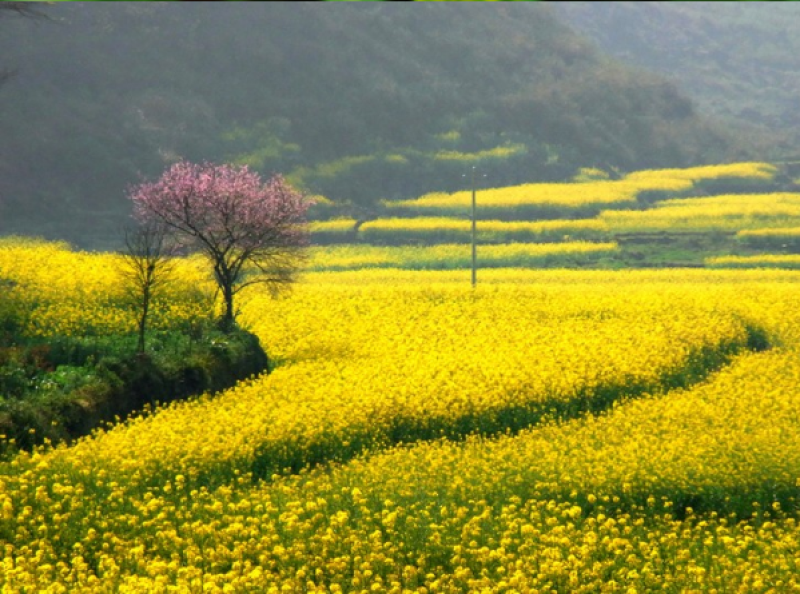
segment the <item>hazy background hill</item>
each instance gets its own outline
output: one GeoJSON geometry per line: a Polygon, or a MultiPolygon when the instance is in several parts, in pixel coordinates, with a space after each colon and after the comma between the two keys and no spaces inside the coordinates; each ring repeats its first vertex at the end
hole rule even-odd
{"type": "Polygon", "coordinates": [[[551,4],[559,18],[592,41],[608,54],[628,63],[667,76],[692,98],[700,112],[724,119],[727,124],[741,130],[760,133],[762,142],[775,157],[798,154],[796,146],[800,138],[800,36],[800,4],[793,2],[565,2],[551,4]]]}
{"type": "Polygon", "coordinates": [[[10,18],[0,20],[0,67],[17,69],[17,75],[0,87],[0,231],[60,237],[91,248],[109,243],[129,211],[124,189],[144,176],[153,178],[178,157],[247,163],[266,175],[279,170],[304,190],[350,205],[353,212],[369,213],[379,199],[411,197],[427,191],[464,188],[464,174],[477,164],[493,186],[529,181],[567,179],[584,165],[620,170],[687,165],[747,157],[724,131],[697,115],[690,100],[671,82],[606,58],[556,19],[551,6],[537,3],[482,4],[300,3],[58,3],[44,7],[51,21],[10,18]]]}

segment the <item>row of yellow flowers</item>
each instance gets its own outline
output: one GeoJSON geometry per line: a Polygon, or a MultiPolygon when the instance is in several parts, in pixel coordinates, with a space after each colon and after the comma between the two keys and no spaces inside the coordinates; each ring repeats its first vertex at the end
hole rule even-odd
{"type": "MultiPolygon", "coordinates": [[[[655,192],[678,194],[686,192],[699,182],[726,179],[734,179],[756,181],[769,181],[775,176],[776,168],[768,163],[739,163],[726,165],[714,165],[681,169],[646,170],[630,174],[619,180],[594,180],[576,183],[550,183],[528,184],[498,188],[481,189],[478,207],[482,209],[510,208],[522,206],[542,206],[574,208],[596,205],[606,206],[633,203],[642,192],[655,192]]],[[[435,192],[416,199],[384,202],[387,208],[411,208],[421,211],[468,209],[472,198],[471,191],[466,190],[452,193],[435,192]]]]}
{"type": "MultiPolygon", "coordinates": [[[[706,182],[738,180],[755,184],[772,180],[777,172],[775,167],[765,163],[739,163],[679,169],[648,170],[631,173],[620,180],[594,179],[584,182],[528,184],[503,188],[481,189],[478,207],[482,217],[494,214],[507,216],[510,209],[522,207],[516,216],[534,218],[543,215],[542,209],[562,209],[574,209],[573,216],[581,214],[595,218],[524,221],[479,220],[478,239],[483,242],[524,241],[557,241],[575,239],[605,239],[616,233],[664,231],[704,231],[743,232],[743,238],[765,233],[754,229],[796,225],[800,219],[800,194],[788,193],[729,194],[702,198],[675,198],[659,201],[654,208],[624,210],[635,205],[637,199],[648,192],[657,192],[664,198],[670,195],[679,196],[699,184],[706,182]]],[[[466,214],[472,197],[469,191],[451,193],[433,193],[411,200],[385,202],[388,209],[410,209],[422,216],[399,218],[381,218],[365,222],[356,229],[357,220],[349,218],[312,222],[312,236],[335,241],[345,241],[356,237],[367,242],[468,241],[471,227],[469,218],[425,215],[466,214]]]]}
{"type": "Polygon", "coordinates": [[[626,179],[635,180],[678,179],[685,179],[694,182],[733,180],[767,181],[772,180],[777,172],[777,168],[772,164],[760,162],[742,162],[738,163],[700,166],[682,168],[658,169],[637,171],[626,175],[626,179]]]}
{"type": "Polygon", "coordinates": [[[796,269],[800,268],[800,255],[796,254],[759,254],[748,256],[722,256],[707,258],[705,261],[706,266],[717,268],[775,268],[796,269]]]}
{"type": "MultiPolygon", "coordinates": [[[[375,267],[439,269],[468,268],[471,264],[471,248],[469,243],[459,244],[443,244],[428,246],[380,246],[349,244],[311,248],[308,270],[337,270],[375,267]]],[[[617,244],[613,242],[566,241],[558,243],[518,243],[483,245],[478,249],[481,267],[503,267],[557,265],[567,266],[577,261],[584,262],[596,257],[611,254],[618,250],[617,244]]]]}
{"type": "MultiPolygon", "coordinates": [[[[683,199],[679,201],[665,201],[655,208],[644,210],[604,210],[597,218],[532,221],[479,220],[476,226],[478,242],[598,240],[613,237],[615,233],[646,232],[720,232],[733,233],[742,241],[756,245],[794,241],[800,237],[800,227],[791,225],[800,223],[799,199],[797,194],[751,194],[747,195],[722,196],[711,199],[683,199]]],[[[354,219],[339,219],[311,224],[312,237],[338,238],[340,242],[354,238],[370,243],[447,242],[468,242],[471,235],[471,220],[464,218],[423,216],[407,218],[380,218],[359,225],[357,234],[354,219]]]]}
{"type": "MultiPolygon", "coordinates": [[[[660,179],[656,182],[644,181],[631,181],[623,180],[602,180],[578,183],[541,183],[495,188],[481,189],[478,209],[501,208],[510,208],[522,206],[578,207],[599,205],[606,206],[624,203],[633,203],[641,191],[651,190],[678,193],[691,189],[693,183],[689,180],[669,179],[660,179]]],[[[402,208],[406,207],[428,212],[440,209],[460,209],[465,211],[470,207],[472,194],[470,190],[451,193],[432,193],[412,200],[390,201],[385,202],[386,208],[402,208]]]]}
{"type": "Polygon", "coordinates": [[[793,239],[800,238],[800,227],[778,227],[774,228],[752,229],[744,229],[737,233],[737,237],[744,239],[755,238],[793,239]]]}
{"type": "Polygon", "coordinates": [[[744,246],[758,250],[763,250],[767,252],[797,252],[800,245],[800,226],[783,226],[779,227],[774,227],[739,230],[736,234],[737,240],[744,246]]]}
{"type": "MultiPolygon", "coordinates": [[[[607,227],[604,222],[594,219],[576,220],[516,221],[483,220],[476,223],[477,240],[481,242],[500,242],[592,240],[607,237],[607,227]]],[[[440,217],[416,217],[414,218],[385,218],[368,221],[360,226],[358,234],[359,239],[369,242],[394,242],[415,241],[438,242],[470,242],[472,222],[468,219],[440,217]]]]}
{"type": "Polygon", "coordinates": [[[646,210],[604,210],[598,218],[605,223],[612,232],[636,232],[682,230],[687,231],[710,231],[717,230],[735,232],[744,229],[770,227],[784,227],[800,222],[800,193],[764,193],[762,194],[734,194],[700,198],[671,199],[661,202],[654,208],[646,210]]]}

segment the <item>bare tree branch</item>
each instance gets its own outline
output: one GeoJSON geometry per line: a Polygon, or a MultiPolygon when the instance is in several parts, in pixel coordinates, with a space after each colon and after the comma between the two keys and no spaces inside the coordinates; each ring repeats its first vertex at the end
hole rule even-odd
{"type": "Polygon", "coordinates": [[[145,352],[145,337],[148,317],[153,300],[164,285],[170,282],[174,267],[172,248],[167,243],[166,230],[163,224],[147,222],[132,230],[126,229],[124,235],[125,251],[120,254],[122,265],[120,271],[126,282],[125,290],[130,300],[137,309],[138,343],[137,350],[140,354],[145,352]]]}
{"type": "MultiPolygon", "coordinates": [[[[38,2],[6,2],[0,1],[0,17],[16,17],[38,19],[52,21],[50,17],[39,9],[40,5],[45,4],[38,2]]],[[[0,72],[0,86],[6,83],[17,74],[17,69],[2,69],[0,72]]]]}
{"type": "Polygon", "coordinates": [[[37,19],[52,20],[50,16],[40,10],[41,5],[51,3],[37,2],[15,2],[0,2],[0,15],[9,16],[16,16],[37,19]]]}

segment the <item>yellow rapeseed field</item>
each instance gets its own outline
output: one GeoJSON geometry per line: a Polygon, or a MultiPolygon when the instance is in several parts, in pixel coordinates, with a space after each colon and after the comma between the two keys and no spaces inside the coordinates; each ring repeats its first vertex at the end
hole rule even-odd
{"type": "Polygon", "coordinates": [[[738,179],[743,180],[761,181],[773,179],[778,169],[772,164],[760,162],[742,162],[740,163],[699,166],[680,169],[668,169],[642,170],[630,173],[625,178],[629,180],[683,179],[695,182],[738,179]]]}
{"type": "Polygon", "coordinates": [[[800,226],[793,226],[791,227],[773,227],[750,229],[741,229],[736,234],[736,238],[742,246],[755,249],[767,251],[767,253],[776,251],[781,252],[796,253],[800,244],[800,226]]]}
{"type": "Polygon", "coordinates": [[[738,232],[736,237],[743,238],[764,238],[787,239],[795,239],[800,238],[800,227],[777,227],[775,228],[751,229],[745,229],[738,232]]]}
{"type": "Polygon", "coordinates": [[[764,194],[738,194],[722,195],[703,198],[671,199],[661,202],[654,208],[646,210],[607,210],[602,212],[599,218],[605,223],[612,232],[637,232],[678,230],[693,231],[725,231],[734,232],[744,229],[770,227],[785,227],[800,222],[800,193],[766,193],[764,194]]]}
{"type": "MultiPolygon", "coordinates": [[[[577,208],[589,206],[615,207],[635,202],[641,192],[671,193],[679,195],[693,188],[697,182],[734,179],[759,182],[772,180],[776,172],[775,166],[765,163],[754,163],[703,166],[683,169],[646,170],[632,173],[619,180],[594,179],[589,181],[570,183],[542,183],[483,189],[479,190],[480,198],[477,202],[478,210],[524,207],[544,207],[577,208]]],[[[412,200],[386,201],[385,206],[389,208],[411,208],[421,212],[468,210],[472,199],[472,190],[450,193],[435,192],[412,200]]]]}
{"type": "MultiPolygon", "coordinates": [[[[541,271],[504,268],[484,271],[477,289],[470,288],[468,270],[420,271],[388,269],[307,273],[291,293],[275,300],[258,291],[242,294],[240,322],[254,331],[279,365],[272,375],[252,378],[225,392],[170,405],[65,446],[19,455],[0,464],[0,587],[5,592],[525,592],[787,592],[800,590],[797,484],[800,479],[800,317],[800,273],[785,270],[541,271]]],[[[114,256],[81,254],[47,244],[0,248],[0,277],[14,279],[19,299],[35,299],[53,320],[63,315],[62,332],[128,326],[115,294],[114,256]],[[82,300],[89,305],[80,312],[69,305],[82,300]]],[[[191,286],[209,287],[201,265],[186,259],[172,288],[176,299],[191,286]]],[[[183,311],[209,303],[186,297],[183,311]]]]}
{"type": "Polygon", "coordinates": [[[722,256],[705,258],[705,265],[716,268],[789,268],[796,269],[800,268],[800,255],[796,254],[760,254],[748,256],[722,256]]]}
{"type": "MultiPolygon", "coordinates": [[[[653,190],[680,193],[691,188],[693,183],[689,180],[664,178],[656,180],[601,180],[578,183],[541,183],[495,188],[481,189],[477,205],[479,210],[527,206],[573,208],[588,206],[606,206],[634,202],[640,191],[653,190]]],[[[394,201],[384,203],[389,208],[409,207],[422,211],[434,212],[438,209],[466,211],[470,207],[472,196],[471,189],[452,193],[432,193],[413,200],[394,201]]]]}
{"type": "MultiPolygon", "coordinates": [[[[340,270],[379,267],[427,269],[448,269],[469,267],[471,262],[471,247],[469,243],[457,244],[443,244],[427,246],[378,246],[349,244],[312,248],[307,268],[313,270],[340,270]]],[[[582,261],[616,252],[618,247],[615,242],[566,241],[558,243],[517,243],[482,245],[477,249],[481,267],[504,267],[548,265],[559,264],[566,265],[576,259],[582,261]]]]}
{"type": "MultiPolygon", "coordinates": [[[[593,239],[604,236],[608,228],[602,221],[593,219],[573,220],[519,221],[480,220],[476,224],[477,241],[485,242],[532,241],[567,241],[571,239],[593,239]]],[[[366,241],[429,241],[469,242],[471,235],[471,220],[462,218],[434,217],[416,217],[412,218],[384,218],[365,222],[359,229],[359,237],[366,241]]]]}
{"type": "Polygon", "coordinates": [[[309,225],[309,231],[313,237],[318,236],[345,237],[355,229],[356,220],[351,218],[339,218],[325,221],[312,221],[309,225]]]}

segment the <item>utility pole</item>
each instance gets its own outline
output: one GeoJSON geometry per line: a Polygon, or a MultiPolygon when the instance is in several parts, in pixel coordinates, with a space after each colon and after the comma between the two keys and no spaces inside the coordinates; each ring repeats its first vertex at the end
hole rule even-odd
{"type": "Polygon", "coordinates": [[[477,271],[477,262],[476,239],[476,197],[475,174],[476,168],[473,164],[472,169],[472,224],[471,228],[472,250],[472,260],[471,283],[473,288],[476,286],[477,278],[476,279],[477,271]]]}

